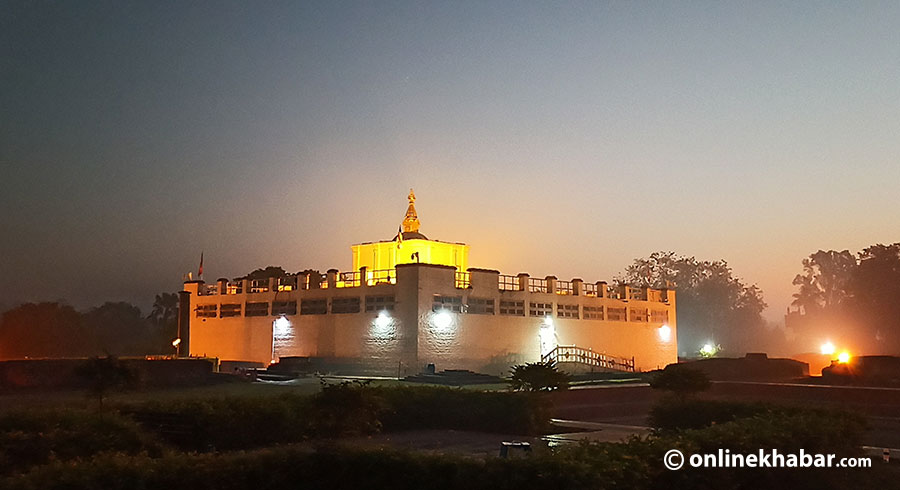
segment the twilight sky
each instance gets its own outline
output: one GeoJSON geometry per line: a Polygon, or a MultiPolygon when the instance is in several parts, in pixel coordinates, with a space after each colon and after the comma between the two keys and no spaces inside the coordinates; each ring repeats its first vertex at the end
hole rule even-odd
{"type": "Polygon", "coordinates": [[[204,250],[206,278],[233,277],[270,264],[289,269],[350,269],[350,243],[392,238],[405,211],[408,187],[415,187],[423,233],[431,238],[470,243],[472,266],[588,280],[610,280],[634,259],[660,249],[730,262],[737,276],[760,286],[770,307],[765,316],[778,321],[789,301],[802,258],[819,248],[857,250],[872,243],[900,241],[900,12],[899,2],[400,2],[150,1],[66,2],[4,0],[0,8],[0,307],[27,301],[64,299],[81,308],[116,299],[148,307],[154,293],[180,290],[182,273],[195,269],[204,250]]]}

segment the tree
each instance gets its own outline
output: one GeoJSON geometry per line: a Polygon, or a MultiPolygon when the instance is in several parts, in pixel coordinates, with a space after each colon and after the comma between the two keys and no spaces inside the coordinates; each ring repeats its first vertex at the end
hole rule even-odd
{"type": "Polygon", "coordinates": [[[260,279],[264,279],[274,277],[281,277],[289,274],[281,267],[279,266],[268,266],[263,269],[257,269],[251,272],[244,277],[251,280],[260,279]]]}
{"type": "Polygon", "coordinates": [[[806,349],[828,340],[837,341],[863,352],[900,355],[900,242],[889,245],[878,244],[867,247],[855,256],[848,251],[820,250],[803,260],[803,273],[796,276],[793,282],[798,288],[793,305],[799,309],[800,316],[790,318],[790,326],[803,342],[806,349]]]}
{"type": "Polygon", "coordinates": [[[76,368],[76,374],[89,382],[89,392],[98,398],[99,409],[103,409],[103,399],[109,391],[131,388],[136,378],[135,373],[113,355],[104,357],[94,357],[87,360],[76,368]]]}
{"type": "Polygon", "coordinates": [[[511,377],[509,381],[510,386],[513,390],[520,391],[543,391],[564,390],[568,389],[570,381],[570,375],[558,370],[556,363],[551,361],[546,363],[539,362],[513,366],[511,377]]]}
{"type": "Polygon", "coordinates": [[[177,321],[178,295],[175,293],[161,293],[156,295],[154,301],[151,312],[147,318],[157,326],[162,326],[175,325],[177,321]]]}
{"type": "Polygon", "coordinates": [[[797,274],[792,283],[800,288],[794,295],[793,305],[808,313],[824,310],[833,310],[845,305],[850,295],[850,284],[854,273],[857,267],[857,260],[849,250],[838,252],[834,250],[825,251],[820,250],[803,260],[803,274],[797,274]]]}
{"type": "Polygon", "coordinates": [[[30,357],[80,357],[88,354],[90,350],[90,342],[80,314],[70,306],[59,303],[27,303],[5,312],[0,320],[0,359],[12,359],[30,357]]]}
{"type": "Polygon", "coordinates": [[[685,354],[697,354],[703,344],[721,344],[730,352],[748,350],[764,331],[765,323],[761,315],[766,306],[760,290],[754,285],[747,286],[735,276],[725,260],[709,261],[698,261],[695,257],[680,256],[672,252],[656,252],[645,258],[636,259],[616,281],[637,287],[676,288],[677,319],[679,351],[685,354]]]}
{"type": "Polygon", "coordinates": [[[179,298],[177,293],[161,293],[156,295],[148,320],[152,322],[154,326],[153,344],[154,352],[162,353],[170,351],[172,340],[178,336],[177,322],[179,302],[179,298]]]}
{"type": "Polygon", "coordinates": [[[889,245],[875,244],[858,253],[859,263],[851,282],[851,287],[855,312],[863,321],[869,338],[872,343],[872,349],[878,352],[896,355],[900,355],[900,242],[889,245]]]}
{"type": "Polygon", "coordinates": [[[138,307],[124,302],[107,302],[100,306],[92,308],[83,314],[83,322],[92,339],[95,352],[120,355],[142,355],[162,352],[156,342],[156,337],[152,323],[144,317],[138,307]]]}

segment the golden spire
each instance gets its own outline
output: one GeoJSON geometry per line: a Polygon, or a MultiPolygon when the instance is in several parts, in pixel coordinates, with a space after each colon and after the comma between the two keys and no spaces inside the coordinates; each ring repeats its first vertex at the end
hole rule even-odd
{"type": "Polygon", "coordinates": [[[408,196],[409,204],[405,217],[402,224],[404,232],[418,232],[420,224],[414,204],[416,198],[412,188],[408,196]]]}

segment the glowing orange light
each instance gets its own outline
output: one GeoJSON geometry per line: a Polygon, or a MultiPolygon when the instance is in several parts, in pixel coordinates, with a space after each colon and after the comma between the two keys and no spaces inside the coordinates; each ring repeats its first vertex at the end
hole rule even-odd
{"type": "Polygon", "coordinates": [[[833,345],[830,341],[821,345],[820,350],[821,354],[826,355],[830,355],[834,354],[835,350],[836,350],[834,344],[833,345]]]}
{"type": "Polygon", "coordinates": [[[845,363],[849,362],[850,358],[850,354],[846,351],[842,351],[838,356],[838,362],[841,363],[845,363]]]}

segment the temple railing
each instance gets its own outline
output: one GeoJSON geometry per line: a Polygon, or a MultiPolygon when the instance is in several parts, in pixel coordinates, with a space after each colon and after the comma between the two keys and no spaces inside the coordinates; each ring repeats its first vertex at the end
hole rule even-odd
{"type": "Polygon", "coordinates": [[[549,293],[549,288],[548,282],[546,279],[534,278],[528,278],[528,288],[529,292],[536,293],[549,293]]]}
{"type": "Polygon", "coordinates": [[[455,274],[455,287],[458,289],[467,289],[471,287],[471,276],[469,272],[461,272],[457,271],[455,274]]]}
{"type": "Polygon", "coordinates": [[[380,284],[396,284],[396,269],[386,269],[384,270],[374,270],[366,272],[366,282],[368,286],[372,286],[380,284]]]}
{"type": "Polygon", "coordinates": [[[337,281],[336,287],[341,288],[361,287],[361,273],[357,271],[351,271],[349,272],[343,272],[339,273],[337,281]]]}
{"type": "Polygon", "coordinates": [[[559,295],[574,295],[575,291],[573,283],[570,281],[563,281],[557,280],[556,282],[555,293],[559,295]]]}

